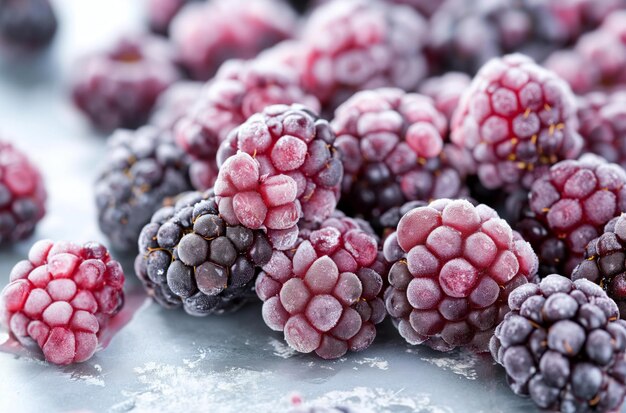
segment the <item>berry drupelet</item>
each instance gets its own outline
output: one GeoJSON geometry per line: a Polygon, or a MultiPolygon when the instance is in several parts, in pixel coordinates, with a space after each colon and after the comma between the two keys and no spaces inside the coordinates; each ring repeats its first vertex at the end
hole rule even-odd
{"type": "Polygon", "coordinates": [[[254,297],[254,283],[261,266],[268,263],[272,254],[272,249],[263,231],[251,230],[240,225],[231,225],[219,215],[212,190],[204,193],[194,192],[182,194],[174,206],[166,206],[156,212],[151,222],[144,227],[139,238],[139,254],[135,262],[135,270],[149,295],[166,308],[182,307],[190,315],[199,316],[234,311],[254,297]]]}
{"type": "Polygon", "coordinates": [[[551,411],[600,413],[618,411],[626,392],[626,323],[621,320],[614,321],[619,317],[618,308],[600,287],[586,280],[573,281],[558,275],[550,275],[542,280],[540,284],[527,284],[519,287],[510,293],[508,302],[511,310],[497,328],[490,344],[490,349],[495,360],[505,368],[511,389],[518,395],[530,396],[531,400],[541,408],[551,411]]]}
{"type": "Polygon", "coordinates": [[[559,162],[534,183],[529,194],[529,209],[522,220],[515,227],[533,246],[539,256],[543,275],[551,271],[558,270],[562,274],[569,276],[574,268],[582,258],[587,244],[602,233],[604,226],[613,218],[626,211],[626,172],[618,165],[607,163],[600,158],[592,155],[585,155],[579,161],[569,160],[559,162]]]}
{"type": "MultiPolygon", "coordinates": [[[[217,157],[221,176],[223,172],[225,160],[239,151],[249,154],[258,162],[260,175],[270,179],[282,175],[291,178],[297,185],[296,197],[302,208],[302,216],[305,221],[320,222],[327,218],[334,210],[339,199],[343,168],[339,153],[335,147],[335,136],[328,122],[318,117],[315,112],[301,105],[295,104],[290,106],[284,105],[267,106],[263,111],[252,116],[230,134],[229,138],[221,146],[217,157]]],[[[267,194],[265,202],[270,207],[274,202],[269,197],[281,198],[282,194],[267,194]]],[[[239,178],[246,179],[243,173],[238,173],[239,178]]],[[[216,195],[222,196],[216,185],[216,195]]],[[[222,208],[220,199],[220,212],[222,208]]]]}
{"type": "Polygon", "coordinates": [[[149,222],[152,215],[160,206],[163,201],[191,188],[188,176],[189,162],[188,156],[176,146],[170,133],[151,126],[146,126],[136,131],[118,130],[109,139],[107,156],[104,167],[95,185],[95,195],[100,229],[109,239],[113,249],[132,251],[136,248],[138,236],[143,226],[149,222]]]}
{"type": "Polygon", "coordinates": [[[605,226],[604,232],[597,238],[589,242],[585,250],[584,260],[579,263],[572,273],[572,280],[587,279],[601,286],[618,305],[622,318],[626,317],[626,215],[623,214],[613,219],[605,226]]]}
{"type": "Polygon", "coordinates": [[[305,52],[300,67],[305,88],[317,96],[325,108],[332,110],[357,91],[380,87],[396,87],[406,90],[414,90],[420,80],[426,76],[428,70],[423,48],[428,30],[426,20],[408,6],[389,4],[376,0],[330,1],[319,7],[312,13],[305,26],[302,39],[305,52]]]}
{"type": "Polygon", "coordinates": [[[261,51],[283,40],[290,38],[295,31],[296,15],[285,2],[277,0],[256,0],[252,2],[245,0],[216,0],[208,2],[193,3],[184,7],[171,23],[170,30],[171,38],[179,52],[180,61],[192,77],[197,80],[208,80],[213,76],[222,63],[230,59],[251,59],[261,51]]]}
{"type": "Polygon", "coordinates": [[[37,224],[45,214],[45,202],[47,197],[43,181],[39,171],[27,158],[24,154],[7,142],[0,141],[0,244],[14,242],[26,238],[32,234],[37,224]]]}
{"type": "Polygon", "coordinates": [[[359,92],[339,107],[331,124],[337,137],[336,144],[341,153],[345,172],[342,187],[344,209],[374,220],[390,208],[400,206],[408,201],[463,197],[468,195],[463,173],[452,165],[455,159],[446,157],[444,142],[447,131],[446,117],[435,108],[431,99],[425,96],[412,93],[406,93],[399,89],[386,88],[359,92]]]}
{"type": "Polygon", "coordinates": [[[97,349],[100,337],[106,329],[109,319],[119,312],[124,302],[123,287],[125,279],[122,267],[118,262],[111,259],[105,247],[97,243],[87,243],[81,246],[68,242],[57,242],[42,240],[34,244],[29,252],[28,259],[18,262],[10,273],[10,282],[0,295],[0,321],[7,326],[14,337],[25,346],[41,348],[47,361],[61,365],[85,361],[91,357],[97,349]]]}
{"type": "Polygon", "coordinates": [[[393,263],[388,276],[389,286],[384,294],[386,307],[401,335],[411,344],[424,344],[441,351],[448,351],[460,346],[468,347],[477,351],[485,351],[494,328],[508,310],[506,301],[509,293],[517,286],[536,280],[537,258],[530,245],[515,234],[504,220],[500,219],[495,211],[482,204],[475,206],[467,201],[442,199],[432,202],[429,206],[416,208],[405,214],[399,222],[397,231],[387,238],[384,245],[384,256],[388,262],[393,263]]]}
{"type": "Polygon", "coordinates": [[[296,248],[284,252],[274,251],[271,260],[265,266],[256,283],[256,292],[263,301],[263,317],[267,325],[275,331],[283,331],[288,344],[297,351],[304,353],[314,352],[323,359],[333,359],[341,357],[348,351],[362,351],[372,343],[376,335],[376,324],[381,323],[386,314],[383,301],[380,297],[387,265],[379,252],[377,238],[362,227],[358,221],[337,214],[324,222],[316,229],[311,231],[303,230],[296,248]]]}
{"type": "Polygon", "coordinates": [[[175,132],[177,144],[193,157],[190,174],[194,187],[200,191],[212,187],[217,175],[216,154],[220,143],[224,141],[230,132],[254,114],[273,104],[285,104],[300,103],[319,111],[319,103],[316,98],[303,92],[296,72],[288,66],[266,59],[256,59],[251,61],[231,60],[223,64],[217,74],[208,84],[195,104],[176,126],[175,132]]]}
{"type": "Polygon", "coordinates": [[[88,117],[93,125],[102,131],[110,131],[116,128],[137,128],[145,123],[159,95],[180,77],[174,62],[173,50],[165,40],[148,35],[123,36],[106,51],[93,54],[85,57],[78,62],[72,88],[72,94],[75,105],[88,117]]]}
{"type": "Polygon", "coordinates": [[[27,51],[32,51],[40,49],[50,44],[57,30],[58,24],[57,18],[53,8],[48,0],[2,0],[0,3],[0,44],[16,50],[27,51]]]}
{"type": "Polygon", "coordinates": [[[515,54],[493,59],[482,67],[462,97],[452,122],[451,140],[457,145],[471,151],[477,164],[478,175],[482,184],[489,189],[503,188],[512,191],[521,187],[528,188],[539,174],[560,160],[577,157],[582,148],[582,139],[577,131],[579,125],[574,97],[568,85],[554,74],[544,69],[525,56],[515,54]]]}

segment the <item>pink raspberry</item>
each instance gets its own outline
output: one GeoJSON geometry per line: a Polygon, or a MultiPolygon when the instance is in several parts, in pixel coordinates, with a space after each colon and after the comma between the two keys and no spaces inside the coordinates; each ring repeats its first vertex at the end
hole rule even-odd
{"type": "Polygon", "coordinates": [[[344,203],[347,210],[375,219],[390,208],[399,206],[410,200],[425,200],[462,197],[468,194],[464,183],[465,171],[454,167],[461,152],[452,147],[447,151],[444,141],[447,135],[447,122],[445,116],[435,108],[431,99],[422,95],[404,92],[398,89],[377,89],[357,93],[337,109],[331,125],[337,137],[337,146],[341,152],[345,171],[342,188],[344,203]],[[444,155],[450,151],[450,158],[444,155]]]}
{"type": "Polygon", "coordinates": [[[409,7],[368,0],[349,0],[345,1],[332,1],[315,9],[306,24],[302,39],[306,47],[306,55],[301,66],[305,88],[317,96],[325,107],[332,109],[336,107],[357,91],[381,87],[397,87],[407,90],[414,90],[418,83],[427,73],[427,63],[423,51],[428,30],[426,20],[409,7]]]}
{"type": "Polygon", "coordinates": [[[397,232],[388,237],[384,246],[385,259],[393,263],[388,276],[390,286],[385,292],[386,308],[396,324],[401,335],[411,344],[426,344],[438,350],[447,351],[460,346],[466,346],[479,351],[486,351],[494,328],[508,310],[507,298],[512,288],[536,279],[537,258],[529,244],[521,239],[493,209],[482,204],[475,207],[467,201],[442,199],[433,202],[428,206],[415,208],[404,215],[398,225],[397,232]]]}
{"type": "Polygon", "coordinates": [[[363,230],[357,221],[338,215],[322,223],[320,227],[312,231],[302,231],[298,246],[290,251],[276,251],[256,281],[256,292],[263,301],[263,317],[267,325],[275,331],[283,331],[287,342],[291,347],[302,353],[314,352],[324,359],[332,359],[340,357],[348,351],[361,351],[370,346],[376,335],[376,324],[381,323],[386,314],[383,302],[380,297],[386,265],[378,249],[378,242],[375,236],[363,230]]]}
{"type": "MultiPolygon", "coordinates": [[[[221,145],[217,158],[220,169],[218,181],[222,175],[223,166],[228,158],[239,151],[249,154],[258,162],[261,176],[268,178],[283,175],[290,177],[297,185],[296,196],[302,207],[302,218],[307,221],[320,222],[327,218],[335,210],[339,197],[343,168],[338,152],[334,147],[335,137],[327,121],[320,118],[311,110],[301,105],[273,105],[254,115],[232,132],[227,140],[221,145]]],[[[229,196],[221,193],[217,185],[215,192],[218,197],[229,196]]],[[[242,178],[244,173],[238,173],[242,178]]]]}
{"type": "Polygon", "coordinates": [[[316,98],[303,92],[296,72],[287,66],[265,59],[258,59],[250,61],[230,60],[222,66],[212,81],[208,83],[197,102],[176,126],[175,132],[177,144],[196,159],[191,165],[190,175],[195,188],[203,190],[211,187],[217,175],[216,154],[220,143],[225,140],[228,134],[252,115],[263,110],[267,106],[275,104],[286,104],[299,103],[304,104],[314,110],[319,110],[319,103],[316,98]]]}
{"type": "Polygon", "coordinates": [[[209,2],[193,3],[184,7],[173,20],[170,27],[171,38],[179,51],[180,60],[193,79],[208,80],[213,76],[222,63],[230,59],[249,59],[254,57],[261,51],[283,40],[291,37],[295,30],[296,16],[286,3],[276,0],[214,0],[209,2]]]}
{"type": "Polygon", "coordinates": [[[0,321],[8,327],[13,336],[25,346],[37,346],[42,350],[46,360],[52,363],[62,365],[84,361],[92,357],[97,349],[100,337],[106,328],[108,322],[121,308],[124,302],[123,287],[125,279],[122,267],[118,262],[111,259],[105,247],[96,243],[87,243],[81,246],[68,242],[57,242],[42,240],[34,244],[28,254],[28,259],[18,262],[11,272],[9,285],[2,290],[0,310],[3,316],[0,321]]]}
{"type": "Polygon", "coordinates": [[[535,178],[559,160],[574,158],[579,154],[582,147],[582,140],[577,131],[579,125],[574,97],[568,85],[554,74],[539,66],[526,56],[515,54],[493,59],[482,67],[462,97],[453,119],[451,139],[457,145],[471,151],[476,162],[480,181],[488,189],[503,188],[509,192],[520,187],[529,188],[535,178]]]}

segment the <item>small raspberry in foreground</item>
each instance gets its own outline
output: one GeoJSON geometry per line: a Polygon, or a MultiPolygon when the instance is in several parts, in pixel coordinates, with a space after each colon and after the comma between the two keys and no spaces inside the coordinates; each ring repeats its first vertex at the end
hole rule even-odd
{"type": "Polygon", "coordinates": [[[147,35],[122,37],[106,51],[86,56],[77,63],[72,88],[72,95],[75,104],[90,120],[94,126],[103,131],[110,131],[116,128],[137,128],[145,123],[159,95],[180,77],[174,62],[173,50],[165,40],[147,35]]]}
{"type": "Polygon", "coordinates": [[[28,259],[18,262],[11,272],[9,285],[2,290],[0,310],[3,316],[0,321],[8,327],[13,336],[25,346],[35,346],[41,349],[47,361],[61,365],[82,362],[92,357],[97,349],[99,337],[106,328],[109,319],[119,312],[124,302],[123,287],[125,279],[122,267],[118,262],[111,259],[105,247],[97,243],[87,243],[81,246],[68,242],[57,242],[42,240],[34,244],[29,252],[28,259]]]}
{"type": "Polygon", "coordinates": [[[182,194],[174,206],[166,206],[156,212],[151,222],[144,227],[139,238],[139,253],[135,261],[135,270],[149,295],[166,308],[183,307],[188,314],[198,316],[234,311],[254,297],[254,283],[261,267],[268,262],[272,254],[272,248],[263,231],[249,229],[239,225],[231,225],[219,215],[212,190],[204,193],[194,192],[182,194]]]}
{"type": "Polygon", "coordinates": [[[386,308],[402,336],[411,344],[426,344],[437,350],[446,351],[462,346],[478,351],[485,351],[494,328],[508,310],[506,301],[511,289],[536,279],[537,257],[528,243],[522,240],[494,210],[482,204],[474,206],[467,201],[442,199],[432,202],[429,206],[416,208],[405,214],[398,225],[398,230],[386,239],[384,247],[385,259],[393,264],[389,272],[388,279],[390,286],[385,292],[386,308]]]}
{"type": "Polygon", "coordinates": [[[553,73],[544,69],[525,56],[516,54],[492,59],[482,67],[462,97],[453,119],[451,139],[454,143],[471,151],[476,162],[481,183],[488,189],[503,188],[511,192],[521,187],[529,188],[536,176],[560,160],[574,158],[580,153],[583,143],[577,129],[579,125],[574,97],[568,85],[553,73]]]}
{"type": "Polygon", "coordinates": [[[318,229],[311,231],[301,231],[301,237],[296,248],[284,252],[274,251],[271,260],[264,266],[256,284],[256,292],[263,301],[263,317],[267,325],[275,331],[283,331],[287,342],[291,347],[302,353],[314,352],[325,360],[339,358],[348,351],[361,351],[370,346],[376,335],[376,324],[381,323],[386,314],[381,295],[386,264],[378,250],[377,237],[362,229],[358,221],[336,214],[321,224],[318,229]]]}
{"type": "Polygon", "coordinates": [[[0,243],[14,242],[26,238],[32,234],[37,224],[45,214],[45,204],[47,197],[43,181],[40,172],[27,158],[24,154],[7,142],[0,141],[0,243]]]}
{"type": "Polygon", "coordinates": [[[619,410],[626,392],[626,323],[621,320],[614,321],[619,317],[618,308],[600,287],[586,280],[573,281],[554,273],[537,284],[526,284],[512,291],[508,300],[511,311],[498,326],[490,344],[491,353],[496,361],[505,368],[510,386],[516,394],[527,396],[539,407],[550,411],[571,412],[613,412],[619,410]]]}

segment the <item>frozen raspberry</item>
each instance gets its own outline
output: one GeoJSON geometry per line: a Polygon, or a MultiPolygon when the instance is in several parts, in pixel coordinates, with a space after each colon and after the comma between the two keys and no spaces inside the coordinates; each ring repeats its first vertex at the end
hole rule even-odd
{"type": "Polygon", "coordinates": [[[38,221],[42,219],[45,213],[45,202],[47,197],[43,181],[39,171],[27,158],[24,154],[7,142],[0,141],[0,244],[17,241],[26,238],[32,234],[38,221]]]}
{"type": "Polygon", "coordinates": [[[234,58],[247,59],[255,57],[260,51],[292,36],[295,29],[296,16],[286,3],[276,0],[256,0],[251,2],[246,0],[214,0],[214,1],[191,4],[184,7],[171,23],[170,31],[172,40],[179,50],[181,62],[195,80],[209,80],[224,61],[234,58]]]}
{"type": "Polygon", "coordinates": [[[161,94],[157,100],[149,120],[148,124],[153,125],[161,129],[173,131],[175,124],[187,114],[190,108],[199,100],[202,94],[204,83],[192,81],[179,81],[172,85],[161,94]]]}
{"type": "Polygon", "coordinates": [[[166,41],[149,35],[121,37],[109,50],[88,56],[78,62],[72,88],[73,102],[90,120],[99,130],[110,131],[118,127],[135,128],[145,123],[160,93],[180,77],[174,62],[172,50],[166,41]]]}
{"type": "Polygon", "coordinates": [[[586,248],[584,258],[573,271],[572,276],[573,280],[584,278],[600,285],[607,293],[609,297],[616,301],[622,317],[626,319],[626,216],[624,214],[612,219],[605,227],[604,232],[597,238],[588,243],[586,248]]]}
{"type": "Polygon", "coordinates": [[[3,316],[0,321],[6,325],[14,337],[26,346],[40,348],[48,362],[61,365],[85,361],[91,357],[97,349],[100,337],[107,327],[108,322],[121,308],[124,302],[123,287],[125,279],[122,267],[118,262],[111,259],[105,247],[93,242],[80,246],[70,242],[57,242],[42,240],[34,244],[28,253],[28,259],[18,262],[11,272],[9,285],[2,290],[0,310],[3,316]]]}
{"type": "Polygon", "coordinates": [[[573,281],[556,274],[544,278],[539,285],[527,284],[519,287],[510,293],[508,301],[511,311],[498,326],[490,344],[493,357],[506,371],[509,384],[516,394],[530,397],[537,406],[550,411],[571,412],[617,412],[623,400],[626,389],[626,323],[618,319],[619,311],[614,302],[596,285],[586,280],[573,281]]]}
{"type": "Polygon", "coordinates": [[[109,138],[107,156],[104,167],[95,185],[95,195],[100,229],[109,239],[112,247],[118,250],[132,251],[136,248],[138,236],[143,226],[149,222],[152,215],[161,205],[163,201],[191,188],[188,176],[189,158],[176,146],[170,133],[146,126],[136,131],[119,130],[109,138]]]}
{"type": "Polygon", "coordinates": [[[585,155],[578,161],[569,160],[559,162],[533,184],[529,197],[529,205],[532,215],[520,223],[516,227],[534,247],[540,258],[540,262],[549,268],[558,269],[563,274],[569,276],[576,265],[582,258],[587,244],[602,233],[604,226],[613,218],[626,211],[626,172],[616,164],[607,163],[600,158],[592,155],[585,155]]]}
{"type": "Polygon", "coordinates": [[[181,9],[192,0],[148,0],[146,7],[148,22],[150,28],[153,32],[164,35],[168,34],[171,22],[181,9]]]}
{"type": "Polygon", "coordinates": [[[385,301],[387,310],[397,326],[400,333],[410,344],[426,344],[440,351],[448,351],[461,345],[479,351],[485,351],[494,328],[508,310],[506,301],[509,293],[517,286],[535,280],[537,265],[537,258],[530,245],[513,232],[505,220],[500,219],[495,211],[482,204],[475,206],[464,200],[436,200],[426,207],[420,207],[407,212],[400,221],[397,232],[387,238],[384,245],[385,260],[393,263],[388,276],[390,286],[385,292],[385,301]]]}
{"type": "Polygon", "coordinates": [[[431,99],[425,96],[388,88],[359,92],[339,107],[331,124],[337,137],[336,144],[341,153],[345,172],[342,187],[344,209],[374,220],[390,208],[399,206],[410,200],[425,200],[463,197],[468,195],[464,182],[465,175],[454,167],[456,159],[445,157],[444,139],[447,135],[446,117],[435,108],[431,99]]]}
{"type": "Polygon", "coordinates": [[[543,69],[526,56],[517,54],[492,59],[480,70],[463,96],[453,119],[451,139],[456,144],[471,150],[478,167],[478,175],[482,184],[489,189],[502,188],[511,191],[520,187],[529,188],[535,178],[559,160],[574,158],[579,154],[582,147],[582,138],[577,134],[578,122],[574,97],[568,85],[551,72],[543,69]]]}
{"type": "Polygon", "coordinates": [[[585,150],[601,156],[610,162],[616,163],[626,168],[626,91],[621,91],[610,94],[599,92],[595,92],[579,98],[578,116],[581,124],[580,132],[585,142],[585,150]]]}
{"type": "Polygon", "coordinates": [[[302,39],[306,46],[305,55],[301,66],[305,88],[315,94],[325,107],[332,109],[336,107],[357,91],[381,87],[396,87],[406,90],[414,90],[418,83],[427,73],[427,64],[423,51],[428,32],[426,20],[408,6],[388,4],[375,0],[335,0],[316,9],[307,21],[302,39]]]}
{"type": "Polygon", "coordinates": [[[425,80],[419,87],[419,92],[433,99],[435,107],[450,121],[459,103],[460,98],[463,93],[469,86],[471,82],[471,78],[467,74],[459,72],[449,72],[441,76],[432,77],[425,80]]]}
{"type": "Polygon", "coordinates": [[[263,301],[263,319],[272,330],[284,332],[285,339],[292,348],[303,353],[313,352],[325,359],[334,359],[342,356],[348,351],[361,351],[370,346],[376,335],[376,324],[382,322],[386,314],[381,295],[386,264],[378,250],[378,242],[375,236],[363,230],[358,222],[349,218],[338,216],[323,222],[319,228],[310,232],[302,231],[300,241],[296,248],[284,252],[274,251],[271,260],[265,266],[256,283],[256,292],[263,301]]]}
{"type": "Polygon", "coordinates": [[[13,49],[30,51],[43,48],[51,42],[57,30],[58,22],[53,8],[48,0],[2,0],[0,3],[0,43],[13,49]]]}
{"type": "Polygon", "coordinates": [[[255,296],[253,286],[261,266],[267,264],[272,254],[272,249],[263,231],[249,229],[239,225],[231,225],[219,215],[212,190],[204,193],[194,192],[183,194],[174,206],[166,206],[156,212],[151,222],[144,227],[139,238],[139,253],[135,261],[135,270],[149,295],[166,308],[182,307],[189,315],[202,316],[236,310],[255,296]]]}
{"type": "Polygon", "coordinates": [[[267,106],[275,104],[286,104],[299,103],[304,104],[314,110],[319,110],[319,103],[316,98],[303,92],[296,72],[287,66],[267,59],[258,59],[247,62],[236,60],[231,60],[222,65],[216,76],[207,86],[196,103],[176,126],[176,143],[194,158],[190,174],[195,188],[201,190],[211,188],[217,175],[216,154],[220,143],[225,140],[229,133],[255,113],[260,112],[267,106]]]}
{"type": "MultiPolygon", "coordinates": [[[[222,144],[217,157],[220,168],[219,182],[227,158],[239,151],[249,154],[258,162],[260,175],[269,180],[277,180],[281,175],[289,178],[297,184],[296,198],[301,203],[304,221],[321,222],[333,212],[338,201],[343,170],[339,154],[334,145],[335,137],[327,121],[320,118],[311,110],[301,105],[294,104],[290,106],[282,105],[267,106],[261,113],[255,114],[231,133],[227,141],[222,144]]],[[[265,202],[268,207],[281,204],[286,195],[282,190],[264,194],[265,202]]],[[[216,183],[216,196],[230,198],[233,194],[221,193],[216,183]]],[[[243,173],[237,173],[238,179],[247,180],[243,173]]]]}

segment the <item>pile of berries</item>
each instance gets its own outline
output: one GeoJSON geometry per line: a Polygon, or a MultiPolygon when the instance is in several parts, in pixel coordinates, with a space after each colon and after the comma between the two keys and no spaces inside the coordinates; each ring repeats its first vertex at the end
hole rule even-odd
{"type": "MultiPolygon", "coordinates": [[[[614,412],[626,397],[626,280],[626,10],[626,0],[476,0],[321,0],[295,3],[300,16],[283,0],[150,0],[146,20],[153,33],[123,37],[107,51],[80,61],[72,88],[73,100],[99,130],[112,131],[95,188],[98,225],[114,251],[135,254],[134,270],[148,296],[165,308],[178,308],[193,316],[219,315],[260,299],[262,320],[295,350],[333,360],[369,348],[387,318],[408,345],[425,345],[439,351],[464,350],[492,354],[516,394],[529,396],[540,408],[565,412],[614,412]]],[[[22,345],[39,349],[51,363],[66,364],[87,360],[95,352],[123,304],[124,272],[102,244],[41,241],[34,243],[27,259],[16,264],[0,297],[0,321],[22,345]]],[[[44,212],[46,194],[39,171],[12,145],[0,142],[0,244],[15,243],[33,233],[44,212]]],[[[46,0],[0,0],[0,42],[33,49],[49,42],[57,24],[46,0]],[[21,24],[11,19],[22,11],[21,24]]]]}

